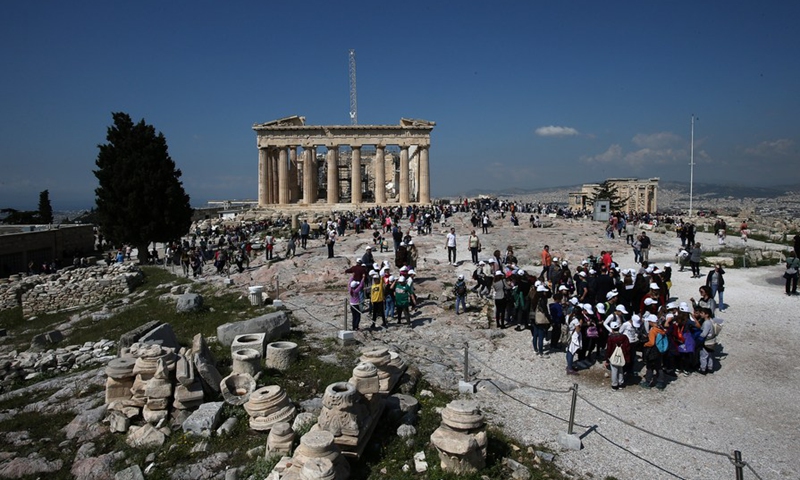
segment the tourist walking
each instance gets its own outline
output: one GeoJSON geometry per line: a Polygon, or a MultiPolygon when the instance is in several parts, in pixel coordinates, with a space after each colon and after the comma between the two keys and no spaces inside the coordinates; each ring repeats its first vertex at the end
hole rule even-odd
{"type": "Polygon", "coordinates": [[[326,244],[328,253],[328,258],[334,258],[334,248],[336,241],[337,234],[335,229],[331,228],[327,234],[326,244]]]}
{"type": "Polygon", "coordinates": [[[790,252],[786,261],[786,269],[784,274],[785,284],[785,291],[786,295],[796,295],[797,293],[798,276],[800,276],[800,259],[794,252],[790,252]]]}
{"type": "Polygon", "coordinates": [[[544,339],[551,323],[550,313],[547,303],[549,292],[547,288],[541,284],[537,289],[532,302],[532,306],[534,310],[534,319],[532,331],[532,343],[535,354],[541,357],[545,357],[544,344],[544,339]]]}
{"type": "Polygon", "coordinates": [[[700,242],[696,242],[691,248],[690,256],[689,260],[690,262],[692,273],[692,278],[700,278],[700,263],[702,259],[702,246],[700,242]]]}
{"type": "Polygon", "coordinates": [[[352,280],[349,285],[349,300],[351,309],[351,313],[353,318],[352,325],[353,330],[359,330],[359,327],[361,315],[361,294],[364,284],[364,280],[362,276],[361,282],[352,280]]]}
{"type": "Polygon", "coordinates": [[[496,328],[506,328],[505,317],[506,304],[505,291],[507,287],[504,275],[501,270],[497,270],[494,275],[493,290],[494,294],[495,312],[496,328]]]}
{"type": "Polygon", "coordinates": [[[456,251],[456,239],[455,228],[451,228],[446,238],[446,248],[448,252],[448,263],[450,263],[454,266],[457,266],[456,251]]]}
{"type": "Polygon", "coordinates": [[[607,340],[605,356],[605,365],[611,370],[611,386],[612,390],[617,390],[624,385],[625,373],[624,367],[632,361],[629,338],[625,335],[619,332],[621,325],[616,319],[610,323],[609,327],[611,331],[607,340]],[[620,361],[615,354],[617,347],[622,351],[622,361],[620,361]]]}
{"type": "Polygon", "coordinates": [[[552,257],[549,250],[549,245],[545,245],[541,253],[541,262],[543,269],[539,276],[540,280],[544,281],[545,279],[550,280],[549,272],[552,261],[552,257]]]}
{"type": "Polygon", "coordinates": [[[470,251],[472,259],[473,264],[476,265],[479,263],[478,254],[481,250],[481,245],[479,237],[476,235],[475,230],[472,230],[468,239],[468,247],[470,251]]]}
{"type": "Polygon", "coordinates": [[[459,274],[453,290],[455,297],[455,311],[456,315],[460,315],[459,305],[462,311],[466,312],[466,305],[467,287],[466,283],[464,279],[464,275],[459,274]]]}
{"type": "Polygon", "coordinates": [[[411,323],[410,311],[411,295],[411,288],[406,281],[406,277],[400,276],[397,280],[394,287],[394,296],[397,319],[398,324],[401,324],[404,312],[408,323],[411,323]]]}
{"type": "Polygon", "coordinates": [[[641,237],[640,244],[641,242],[641,262],[649,262],[649,252],[651,245],[651,240],[643,230],[641,237]]]}
{"type": "Polygon", "coordinates": [[[725,307],[723,302],[725,285],[724,276],[725,272],[721,264],[716,264],[714,269],[707,275],[706,284],[711,290],[711,297],[713,298],[718,295],[718,299],[717,305],[720,311],[724,311],[725,307]]]}
{"type": "Polygon", "coordinates": [[[372,314],[371,321],[371,328],[376,328],[376,320],[379,315],[382,320],[382,326],[385,327],[387,326],[385,311],[385,286],[383,281],[378,274],[372,274],[372,284],[370,290],[370,297],[372,314]]]}

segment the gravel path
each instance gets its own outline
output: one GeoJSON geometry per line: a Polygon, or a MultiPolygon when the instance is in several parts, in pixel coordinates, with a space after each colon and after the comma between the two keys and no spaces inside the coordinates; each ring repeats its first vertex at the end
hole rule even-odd
{"type": "MultiPolygon", "coordinates": [[[[676,445],[623,424],[579,399],[575,420],[585,448],[580,451],[562,451],[557,443],[558,432],[566,432],[571,393],[547,393],[520,384],[564,391],[577,382],[579,393],[601,408],[610,411],[648,431],[698,447],[730,454],[737,449],[762,478],[800,478],[800,462],[795,444],[800,437],[800,409],[796,400],[800,369],[787,354],[800,335],[799,297],[784,296],[780,267],[727,270],[725,298],[730,307],[718,316],[724,319],[722,367],[713,375],[674,378],[664,391],[644,390],[634,385],[613,393],[599,364],[575,378],[564,375],[565,359],[561,354],[544,359],[534,359],[529,331],[487,329],[486,315],[474,306],[471,314],[456,316],[446,298],[458,272],[469,278],[473,268],[465,247],[468,217],[460,215],[450,221],[459,235],[460,266],[447,265],[443,228],[437,227],[433,235],[414,238],[420,252],[418,294],[431,296],[414,319],[413,328],[395,326],[374,332],[359,332],[358,339],[365,344],[380,342],[398,345],[430,377],[445,387],[454,388],[461,374],[462,345],[469,341],[473,376],[482,380],[476,397],[494,425],[501,425],[507,433],[525,443],[543,443],[560,452],[556,460],[562,468],[579,476],[626,479],[733,479],[735,470],[728,458],[676,445]]],[[[345,275],[341,273],[361,253],[372,237],[367,234],[345,236],[337,245],[337,259],[325,259],[324,246],[317,245],[294,259],[256,270],[251,280],[237,283],[267,284],[276,274],[280,275],[284,299],[311,331],[329,337],[342,322],[345,275]]],[[[494,220],[501,225],[481,237],[485,257],[509,244],[515,245],[522,267],[539,273],[532,263],[546,242],[554,253],[575,263],[588,254],[609,248],[619,250],[614,257],[625,267],[632,267],[632,255],[623,242],[603,239],[599,223],[556,221],[554,228],[538,229],[505,226],[506,221],[494,220]]],[[[672,235],[653,234],[654,247],[650,259],[658,263],[673,262],[680,241],[672,235]]],[[[688,302],[702,282],[674,269],[672,295],[688,302]]],[[[699,234],[697,239],[708,246],[715,242],[710,234],[699,234]]],[[[377,260],[393,259],[393,254],[376,254],[377,260]]],[[[747,470],[744,478],[756,478],[747,470]]],[[[468,302],[481,304],[471,297],[468,302]]]]}

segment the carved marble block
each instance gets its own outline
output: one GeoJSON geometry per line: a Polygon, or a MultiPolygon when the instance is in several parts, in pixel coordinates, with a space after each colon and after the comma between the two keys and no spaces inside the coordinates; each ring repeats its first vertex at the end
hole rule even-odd
{"type": "Polygon", "coordinates": [[[290,455],[294,441],[296,437],[295,433],[288,422],[278,422],[273,425],[268,436],[266,450],[268,456],[273,455],[290,455]]]}
{"type": "Polygon", "coordinates": [[[335,442],[345,455],[359,457],[363,451],[379,419],[384,407],[384,399],[382,395],[373,394],[363,395],[350,382],[337,382],[328,386],[322,400],[323,406],[321,410],[316,428],[333,433],[335,442]]]}
{"type": "Polygon", "coordinates": [[[474,402],[457,400],[448,404],[442,412],[442,425],[431,435],[431,441],[439,454],[441,466],[443,470],[456,473],[467,473],[476,471],[484,468],[486,459],[487,439],[483,414],[474,402]]]}
{"type": "Polygon", "coordinates": [[[295,416],[296,410],[284,390],[279,385],[270,385],[258,389],[251,393],[248,401],[244,403],[244,407],[250,417],[250,427],[255,430],[264,431],[268,431],[276,424],[282,422],[290,422],[295,416]]]}

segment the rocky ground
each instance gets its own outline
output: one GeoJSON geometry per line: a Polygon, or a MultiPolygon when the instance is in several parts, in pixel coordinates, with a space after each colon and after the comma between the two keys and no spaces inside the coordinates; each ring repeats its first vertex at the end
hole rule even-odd
{"type": "MultiPolygon", "coordinates": [[[[413,237],[420,252],[416,288],[422,303],[411,324],[357,332],[357,340],[365,345],[390,344],[404,353],[409,363],[418,366],[432,384],[454,391],[463,377],[464,345],[469,344],[469,379],[478,382],[475,397],[492,422],[523,443],[543,444],[558,452],[556,464],[578,477],[731,479],[735,469],[727,457],[670,442],[657,435],[726,455],[737,449],[762,478],[800,478],[800,464],[793,445],[800,436],[800,408],[794,400],[794,387],[800,379],[800,370],[788,355],[800,333],[795,314],[800,298],[783,295],[782,266],[727,270],[725,299],[729,307],[721,316],[726,321],[721,339],[724,349],[715,375],[672,378],[665,391],[643,390],[634,385],[613,393],[601,365],[596,365],[575,377],[566,377],[563,353],[535,359],[528,331],[491,329],[489,303],[470,294],[468,314],[455,316],[451,291],[458,273],[470,277],[473,267],[465,246],[470,227],[467,214],[458,214],[443,225],[437,225],[432,235],[413,237]],[[567,429],[572,383],[579,385],[575,432],[582,437],[582,451],[562,450],[556,438],[567,429]],[[448,265],[444,234],[452,226],[456,228],[459,244],[459,265],[448,265]],[[612,417],[611,413],[651,433],[644,433],[612,417]]],[[[370,232],[342,237],[336,246],[336,258],[328,259],[321,240],[314,240],[294,258],[283,258],[285,243],[277,244],[278,259],[266,264],[259,256],[245,273],[232,275],[233,285],[223,286],[223,279],[210,272],[198,280],[247,293],[248,285],[265,285],[268,295],[282,300],[312,337],[333,338],[345,323],[346,270],[371,242],[370,232]]],[[[16,472],[42,473],[68,468],[78,477],[100,467],[92,462],[114,463],[114,455],[92,456],[94,428],[102,414],[94,407],[102,397],[103,369],[87,371],[67,380],[59,377],[29,386],[23,394],[38,404],[21,405],[12,415],[39,409],[61,420],[66,428],[50,439],[16,439],[30,454],[5,464],[0,476],[15,476],[16,472]],[[78,456],[69,463],[48,462],[36,456],[35,441],[82,442],[78,456]]],[[[623,241],[605,239],[600,223],[554,219],[552,228],[538,229],[515,227],[498,215],[489,234],[481,236],[484,258],[494,250],[513,245],[523,268],[536,273],[541,246],[549,243],[553,255],[575,264],[588,255],[611,249],[622,267],[633,267],[633,255],[623,241]]],[[[671,234],[655,234],[651,259],[657,263],[672,262],[680,242],[671,234]]],[[[674,272],[672,294],[687,302],[701,284],[687,272],[674,272]]],[[[786,247],[751,240],[747,248],[781,250],[786,247]]],[[[709,247],[717,244],[710,234],[700,233],[698,239],[709,247]]],[[[393,253],[375,253],[376,261],[393,260],[393,253]]],[[[739,244],[739,238],[729,238],[729,243],[739,244]]]]}
{"type": "MultiPolygon", "coordinates": [[[[560,451],[556,436],[567,428],[571,394],[537,391],[538,386],[564,392],[576,381],[579,393],[598,407],[655,434],[728,455],[737,449],[762,478],[800,478],[800,464],[794,452],[793,441],[800,437],[799,409],[792,394],[800,373],[787,354],[800,330],[794,318],[799,298],[784,296],[780,266],[727,271],[725,326],[722,336],[723,352],[715,375],[672,378],[665,391],[648,391],[633,385],[613,393],[600,364],[574,378],[564,375],[565,357],[560,354],[543,359],[534,358],[529,332],[489,328],[487,302],[470,295],[470,314],[455,316],[450,289],[459,273],[469,277],[474,267],[464,246],[470,226],[466,215],[458,215],[428,236],[414,237],[420,253],[416,291],[424,300],[410,327],[393,324],[387,329],[360,331],[356,337],[365,344],[384,343],[393,345],[410,355],[432,382],[454,390],[462,377],[464,344],[469,343],[471,378],[479,380],[477,398],[494,423],[503,426],[507,433],[527,443],[542,443],[560,451]],[[447,264],[444,234],[451,225],[457,229],[460,246],[458,267],[447,264]]],[[[672,443],[629,427],[579,399],[575,420],[585,448],[580,451],[562,451],[556,459],[564,469],[586,476],[614,476],[620,479],[653,478],[729,478],[735,473],[730,459],[672,443]]],[[[299,255],[248,271],[234,279],[238,285],[266,285],[272,296],[278,295],[307,327],[320,336],[333,336],[344,322],[346,270],[372,241],[369,234],[344,236],[336,245],[336,258],[328,259],[321,241],[312,241],[308,250],[299,249],[299,255]]],[[[623,267],[633,267],[633,255],[622,240],[606,240],[595,222],[556,220],[552,229],[516,228],[498,217],[490,234],[481,235],[483,254],[513,245],[523,268],[536,272],[541,245],[550,244],[553,255],[576,263],[587,255],[611,248],[623,267]]],[[[671,234],[654,234],[651,261],[672,263],[680,242],[671,234]]],[[[691,279],[688,272],[674,273],[673,295],[685,301],[696,295],[700,281],[691,279]]],[[[784,247],[750,241],[749,248],[780,249],[784,247]]],[[[710,234],[700,234],[698,240],[709,246],[717,244],[710,234]]],[[[376,254],[376,259],[393,261],[392,253],[376,254]]],[[[730,244],[741,240],[729,237],[730,244]]]]}

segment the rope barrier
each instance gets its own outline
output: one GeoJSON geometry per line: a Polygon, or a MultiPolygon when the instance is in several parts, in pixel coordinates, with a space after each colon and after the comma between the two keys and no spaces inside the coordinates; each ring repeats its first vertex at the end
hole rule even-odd
{"type": "Polygon", "coordinates": [[[642,432],[669,442],[692,449],[715,455],[726,457],[732,460],[733,458],[731,454],[725,452],[721,452],[691,445],[647,430],[619,417],[608,411],[594,404],[581,394],[577,394],[579,398],[594,408],[607,415],[629,426],[642,432]]]}
{"type": "Polygon", "coordinates": [[[641,456],[621,445],[615,442],[601,433],[595,428],[594,431],[597,435],[609,443],[626,452],[640,460],[654,467],[659,470],[679,479],[684,480],[684,478],[649,460],[641,456]]]}
{"type": "Polygon", "coordinates": [[[550,393],[554,393],[563,394],[572,392],[572,388],[564,390],[551,389],[547,388],[534,386],[518,380],[511,378],[489,366],[485,361],[481,360],[478,356],[471,352],[470,351],[470,356],[486,368],[509,381],[516,383],[525,387],[533,389],[550,393]]]}
{"type": "Polygon", "coordinates": [[[298,309],[305,311],[307,315],[319,323],[323,323],[331,326],[338,330],[338,326],[337,326],[331,322],[319,319],[309,311],[306,307],[300,306],[291,302],[284,300],[283,302],[286,304],[298,309]]]}
{"type": "Polygon", "coordinates": [[[752,474],[758,479],[756,480],[762,480],[762,477],[759,476],[753,468],[753,467],[746,462],[743,461],[742,464],[749,469],[752,474]]]}
{"type": "MultiPolygon", "coordinates": [[[[533,406],[514,396],[505,391],[492,380],[490,379],[485,379],[490,383],[496,387],[500,393],[521,404],[540,413],[544,414],[561,421],[567,423],[570,421],[568,419],[562,418],[555,414],[545,411],[533,406]]],[[[582,428],[590,428],[588,425],[574,424],[582,428]]]]}

